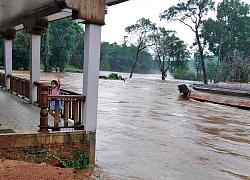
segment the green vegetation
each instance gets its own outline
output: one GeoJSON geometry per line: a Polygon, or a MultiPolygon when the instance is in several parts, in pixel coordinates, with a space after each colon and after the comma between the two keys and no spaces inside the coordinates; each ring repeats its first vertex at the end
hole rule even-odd
{"type": "Polygon", "coordinates": [[[69,168],[73,168],[77,170],[89,168],[90,167],[89,162],[90,164],[89,156],[84,153],[85,152],[78,148],[74,150],[72,157],[65,158],[57,156],[54,154],[47,152],[44,160],[45,162],[51,158],[53,158],[59,161],[63,167],[69,168]]]}
{"type": "Polygon", "coordinates": [[[82,73],[83,71],[83,69],[80,69],[73,66],[66,66],[64,69],[64,71],[69,72],[82,73]]]}
{"type": "Polygon", "coordinates": [[[116,73],[112,73],[110,74],[109,74],[108,78],[111,79],[118,79],[118,74],[116,73]]]}
{"type": "MultiPolygon", "coordinates": [[[[101,45],[101,54],[100,59],[101,57],[100,66],[100,70],[105,71],[126,72],[130,72],[131,68],[132,67],[135,60],[137,49],[134,45],[130,45],[130,46],[126,45],[126,43],[119,45],[116,43],[110,44],[107,42],[102,42],[101,45]]],[[[151,54],[145,50],[142,50],[138,56],[138,59],[136,67],[135,66],[134,72],[139,73],[150,73],[156,70],[156,63],[154,62],[151,54]]]]}
{"type": "Polygon", "coordinates": [[[175,36],[175,32],[166,30],[165,28],[158,28],[158,29],[155,33],[151,35],[151,37],[153,44],[153,49],[155,56],[155,60],[158,64],[160,70],[162,74],[162,80],[165,80],[168,71],[169,72],[172,73],[171,74],[188,70],[187,63],[187,61],[189,57],[189,51],[188,51],[186,46],[183,41],[182,41],[177,37],[175,36]]]}
{"type": "Polygon", "coordinates": [[[218,61],[216,62],[215,69],[216,69],[214,78],[215,82],[221,81],[225,81],[248,82],[249,80],[250,64],[249,60],[250,54],[250,48],[249,50],[250,43],[249,39],[250,35],[250,8],[249,4],[241,3],[241,0],[224,0],[218,4],[217,11],[217,19],[215,20],[209,19],[204,22],[204,26],[202,36],[207,42],[207,46],[214,56],[218,57],[218,61]]]}
{"type": "Polygon", "coordinates": [[[202,22],[204,21],[205,17],[209,11],[214,9],[214,1],[210,0],[187,0],[189,1],[179,3],[175,6],[170,7],[169,9],[164,11],[164,13],[162,13],[160,17],[161,19],[165,19],[168,21],[177,21],[184,24],[185,25],[190,28],[190,29],[195,35],[195,43],[198,47],[199,55],[200,60],[203,73],[204,81],[205,84],[207,84],[207,75],[204,60],[204,45],[206,43],[201,41],[204,40],[200,37],[202,26],[203,26],[202,22]]]}
{"type": "MultiPolygon", "coordinates": [[[[82,27],[70,19],[67,18],[49,23],[49,27],[44,35],[42,35],[41,44],[41,68],[46,72],[57,71],[82,72],[84,59],[84,32],[82,27]]],[[[126,72],[130,72],[132,66],[136,55],[136,47],[133,45],[128,46],[125,44],[119,45],[116,43],[110,44],[107,42],[101,42],[100,66],[100,70],[107,71],[126,72]]],[[[29,70],[30,62],[29,48],[30,44],[30,36],[22,30],[17,32],[16,37],[13,42],[13,69],[25,70],[29,70]]],[[[138,57],[138,61],[135,70],[136,73],[149,73],[156,70],[156,65],[152,59],[152,55],[145,50],[143,50],[138,57]]],[[[0,39],[0,65],[4,63],[3,48],[3,39],[0,39]]]]}
{"type": "Polygon", "coordinates": [[[181,79],[190,80],[194,80],[192,81],[196,80],[196,76],[195,73],[193,73],[188,71],[184,71],[181,69],[176,70],[173,74],[173,77],[176,79],[181,79]]]}
{"type": "Polygon", "coordinates": [[[143,19],[138,20],[135,24],[125,28],[125,30],[128,34],[130,37],[130,39],[133,39],[135,36],[136,41],[132,44],[136,47],[136,53],[135,60],[132,67],[129,78],[130,77],[131,78],[136,66],[137,62],[138,62],[140,53],[144,50],[151,46],[152,46],[152,42],[150,40],[150,34],[154,32],[156,29],[156,24],[151,22],[149,19],[141,18],[143,19]]]}
{"type": "Polygon", "coordinates": [[[88,155],[80,148],[76,148],[73,152],[71,156],[67,157],[68,158],[64,157],[58,156],[46,150],[44,150],[34,154],[28,154],[28,156],[30,160],[30,162],[35,163],[33,162],[39,161],[39,163],[43,162],[47,162],[51,161],[56,160],[60,163],[62,167],[69,168],[73,168],[77,170],[84,169],[86,169],[90,167],[90,159],[88,155]]]}
{"type": "MultiPolygon", "coordinates": [[[[100,70],[104,71],[125,72],[130,73],[130,78],[135,73],[144,73],[161,72],[161,78],[164,80],[168,71],[174,78],[203,81],[206,84],[208,81],[219,82],[233,81],[240,82],[249,82],[250,76],[250,5],[237,0],[223,0],[215,7],[214,0],[181,0],[176,4],[163,12],[159,12],[161,20],[170,21],[177,21],[189,27],[191,32],[195,33],[195,38],[192,47],[188,48],[186,44],[177,36],[174,30],[158,27],[148,19],[142,18],[135,23],[125,28],[127,36],[123,36],[125,41],[121,44],[104,42],[101,43],[100,62],[100,70]],[[217,15],[215,19],[207,17],[208,12],[215,10],[217,15]]],[[[82,72],[84,57],[84,30],[80,25],[67,18],[50,23],[49,27],[46,32],[42,37],[41,46],[41,67],[46,71],[59,71],[82,72]]],[[[29,55],[30,43],[30,36],[23,31],[18,31],[13,42],[13,69],[28,70],[30,65],[29,55]]],[[[4,62],[3,39],[0,39],[0,66],[3,66],[4,62]]]]}
{"type": "Polygon", "coordinates": [[[109,77],[105,76],[99,76],[100,79],[104,79],[117,80],[124,80],[125,82],[125,80],[122,76],[117,74],[118,73],[112,73],[107,76],[109,77]]]}
{"type": "Polygon", "coordinates": [[[203,80],[205,84],[210,80],[216,82],[225,81],[248,82],[250,77],[250,52],[249,48],[250,44],[249,38],[250,34],[250,8],[249,4],[242,3],[240,0],[222,0],[218,5],[216,9],[217,13],[216,19],[207,18],[207,13],[214,10],[214,1],[210,0],[190,0],[181,2],[165,11],[161,15],[161,19],[164,19],[168,21],[178,21],[187,26],[195,33],[195,40],[192,47],[195,52],[193,55],[194,65],[196,72],[196,80],[203,80]]]}

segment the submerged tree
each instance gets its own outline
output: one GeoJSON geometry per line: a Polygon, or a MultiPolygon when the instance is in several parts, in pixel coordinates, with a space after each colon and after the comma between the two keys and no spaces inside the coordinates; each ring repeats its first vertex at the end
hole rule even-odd
{"type": "Polygon", "coordinates": [[[148,37],[152,32],[156,30],[156,28],[155,23],[153,23],[148,19],[142,18],[136,22],[136,24],[130,26],[125,28],[125,30],[128,34],[132,44],[137,48],[136,54],[135,61],[132,67],[131,72],[129,77],[131,78],[139,58],[139,53],[144,50],[150,46],[151,46],[150,41],[148,37]],[[134,43],[132,42],[135,41],[134,43]]]}
{"type": "Polygon", "coordinates": [[[162,80],[165,80],[168,71],[172,73],[175,70],[179,68],[184,67],[189,56],[189,51],[188,53],[187,48],[183,41],[182,41],[177,37],[175,36],[175,32],[173,31],[169,31],[164,28],[158,28],[158,30],[150,36],[149,36],[151,41],[153,45],[152,48],[154,52],[155,56],[155,60],[157,61],[159,68],[162,74],[162,80]]]}
{"type": "Polygon", "coordinates": [[[195,34],[196,41],[197,45],[198,45],[200,58],[203,71],[203,73],[204,83],[207,84],[207,78],[205,65],[204,60],[204,49],[203,45],[201,41],[200,32],[203,24],[203,20],[207,14],[209,10],[213,10],[214,8],[214,2],[211,0],[189,0],[185,2],[187,3],[181,2],[179,3],[175,6],[170,7],[169,9],[164,11],[160,16],[161,19],[165,19],[168,21],[178,21],[189,27],[195,34]]]}

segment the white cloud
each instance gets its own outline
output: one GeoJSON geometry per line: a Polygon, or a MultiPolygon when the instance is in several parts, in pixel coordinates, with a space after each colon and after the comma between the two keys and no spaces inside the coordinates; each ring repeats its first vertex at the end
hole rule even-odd
{"type": "Polygon", "coordinates": [[[130,0],[130,1],[119,4],[114,6],[108,7],[108,13],[105,18],[105,22],[106,24],[102,29],[102,41],[106,41],[111,43],[114,42],[122,43],[123,39],[123,38],[126,34],[125,29],[126,27],[136,23],[136,21],[144,17],[149,19],[153,22],[158,24],[159,22],[159,14],[165,10],[172,5],[174,5],[173,1],[161,0],[130,0]]]}

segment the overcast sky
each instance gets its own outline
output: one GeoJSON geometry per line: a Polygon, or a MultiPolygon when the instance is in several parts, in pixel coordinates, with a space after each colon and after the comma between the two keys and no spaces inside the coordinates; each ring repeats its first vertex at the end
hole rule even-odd
{"type": "MultiPolygon", "coordinates": [[[[159,14],[163,12],[170,7],[177,4],[180,0],[129,0],[129,1],[116,5],[108,7],[108,12],[105,18],[105,24],[102,28],[102,40],[111,43],[116,42],[121,45],[123,41],[123,37],[127,35],[125,31],[126,27],[134,24],[140,19],[144,17],[149,18],[152,22],[156,23],[158,27],[165,27],[166,29],[177,30],[177,36],[186,43],[190,45],[193,43],[194,36],[190,29],[184,25],[177,22],[168,23],[164,20],[160,21],[159,18],[159,14]]],[[[250,0],[241,0],[249,4],[250,0]]],[[[215,0],[217,3],[222,1],[220,0],[215,0]]]]}

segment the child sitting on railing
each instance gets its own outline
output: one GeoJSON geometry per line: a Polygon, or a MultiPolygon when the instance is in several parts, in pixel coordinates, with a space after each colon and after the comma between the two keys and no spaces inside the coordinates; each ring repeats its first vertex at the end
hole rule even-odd
{"type": "MultiPolygon", "coordinates": [[[[58,76],[58,81],[54,80],[51,81],[51,84],[52,88],[50,96],[51,95],[56,95],[54,96],[60,95],[60,85],[61,87],[60,78],[60,73],[58,76]]],[[[50,113],[54,118],[55,116],[55,112],[54,114],[56,103],[55,101],[51,101],[50,106],[49,114],[50,113]]],[[[57,102],[59,103],[59,110],[63,109],[62,108],[62,104],[61,101],[57,102]]]]}

